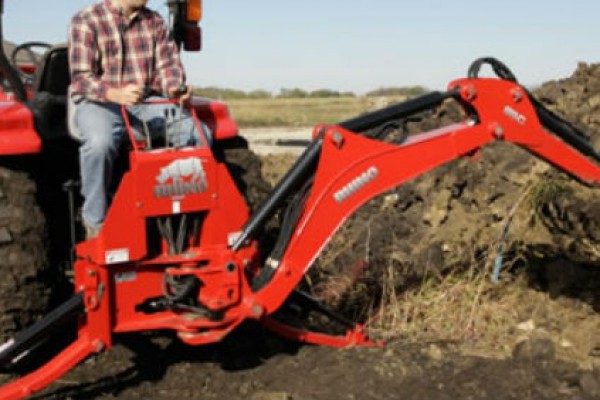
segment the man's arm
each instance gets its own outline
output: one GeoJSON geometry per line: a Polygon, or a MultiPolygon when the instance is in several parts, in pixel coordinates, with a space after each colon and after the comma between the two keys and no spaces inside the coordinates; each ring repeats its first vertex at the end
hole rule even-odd
{"type": "Polygon", "coordinates": [[[163,94],[170,96],[181,88],[185,83],[185,76],[183,66],[181,62],[178,49],[174,42],[169,38],[167,29],[161,18],[156,30],[156,50],[155,73],[153,86],[161,88],[163,94]]]}
{"type": "Polygon", "coordinates": [[[75,15],[69,26],[68,35],[69,63],[72,89],[73,93],[81,95],[90,100],[97,101],[106,101],[106,93],[108,89],[108,85],[100,80],[94,70],[94,54],[97,49],[97,44],[96,37],[89,24],[85,19],[75,15]]]}

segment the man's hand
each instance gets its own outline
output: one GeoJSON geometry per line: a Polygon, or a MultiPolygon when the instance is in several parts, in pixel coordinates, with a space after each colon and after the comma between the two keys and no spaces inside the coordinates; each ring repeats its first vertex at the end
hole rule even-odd
{"type": "Polygon", "coordinates": [[[192,85],[187,85],[180,88],[174,88],[169,90],[169,96],[170,98],[179,99],[180,103],[182,104],[186,104],[190,99],[192,95],[193,89],[192,85]]]}
{"type": "Polygon", "coordinates": [[[130,84],[120,88],[109,88],[106,93],[106,99],[110,102],[116,103],[120,105],[130,106],[138,103],[142,100],[144,91],[142,87],[134,84],[130,84]]]}

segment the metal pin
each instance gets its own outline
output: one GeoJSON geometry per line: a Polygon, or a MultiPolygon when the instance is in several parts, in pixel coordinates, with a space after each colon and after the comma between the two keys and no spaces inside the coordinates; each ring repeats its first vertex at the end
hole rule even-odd
{"type": "Polygon", "coordinates": [[[144,119],[142,119],[143,126],[144,130],[144,133],[146,137],[147,149],[151,150],[152,149],[151,142],[151,134],[147,124],[147,121],[144,119]]]}
{"type": "Polygon", "coordinates": [[[178,127],[177,112],[175,105],[171,110],[171,142],[173,147],[178,147],[178,144],[176,140],[177,134],[177,125],[178,127]]]}
{"type": "Polygon", "coordinates": [[[165,148],[169,148],[168,133],[167,135],[168,129],[168,117],[169,113],[168,109],[164,109],[164,134],[165,144],[165,148]]]}

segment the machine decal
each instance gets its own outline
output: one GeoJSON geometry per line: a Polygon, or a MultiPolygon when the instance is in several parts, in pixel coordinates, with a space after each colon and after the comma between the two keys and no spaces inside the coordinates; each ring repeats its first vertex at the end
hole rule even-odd
{"type": "Polygon", "coordinates": [[[527,122],[527,118],[523,115],[511,107],[507,105],[504,109],[504,114],[518,123],[518,124],[523,125],[527,122]]]}
{"type": "Polygon", "coordinates": [[[342,202],[357,192],[362,188],[368,183],[372,181],[378,177],[379,173],[378,169],[373,166],[366,171],[357,177],[348,184],[334,194],[335,201],[339,203],[342,202]]]}
{"type": "Polygon", "coordinates": [[[208,185],[205,172],[200,158],[194,157],[183,159],[177,159],[165,167],[161,168],[159,174],[156,178],[157,184],[154,188],[154,195],[159,198],[164,197],[184,196],[192,194],[203,193],[208,189],[208,185]]]}

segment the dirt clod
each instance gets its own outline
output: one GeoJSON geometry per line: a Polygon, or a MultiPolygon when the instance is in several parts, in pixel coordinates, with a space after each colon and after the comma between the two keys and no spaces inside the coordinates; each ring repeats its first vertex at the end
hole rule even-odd
{"type": "Polygon", "coordinates": [[[544,338],[532,338],[521,342],[516,345],[513,351],[513,359],[517,361],[552,361],[555,357],[555,349],[554,344],[551,340],[544,338]]]}

